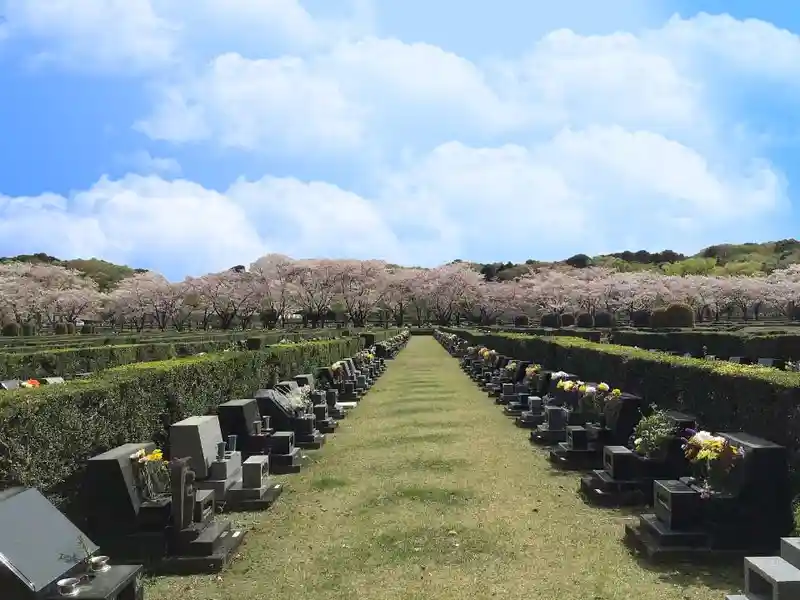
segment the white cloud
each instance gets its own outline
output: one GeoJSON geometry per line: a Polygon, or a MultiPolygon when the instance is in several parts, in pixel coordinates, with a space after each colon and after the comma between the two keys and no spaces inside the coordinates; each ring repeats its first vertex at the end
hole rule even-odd
{"type": "Polygon", "coordinates": [[[40,45],[39,60],[55,63],[80,71],[114,72],[128,74],[179,66],[180,61],[206,58],[230,51],[263,53],[280,49],[304,50],[322,47],[342,38],[368,33],[373,26],[370,0],[353,0],[344,3],[346,9],[340,18],[316,19],[296,0],[82,0],[78,2],[67,0],[0,0],[9,23],[8,32],[12,37],[34,39],[40,45]]]}
{"type": "Polygon", "coordinates": [[[149,174],[180,175],[182,170],[178,161],[173,158],[167,158],[153,157],[148,151],[138,151],[126,156],[120,156],[117,161],[122,165],[131,169],[136,173],[147,175],[149,174]]]}
{"type": "Polygon", "coordinates": [[[223,193],[186,180],[166,181],[155,175],[175,173],[175,166],[144,154],[135,168],[149,177],[131,175],[115,181],[105,178],[73,197],[0,198],[0,234],[34,221],[41,223],[25,251],[45,251],[58,255],[92,254],[145,266],[173,264],[178,272],[196,273],[242,263],[271,250],[298,256],[379,256],[397,262],[429,264],[497,252],[512,259],[557,257],[635,247],[689,250],[720,239],[750,238],[787,206],[783,177],[748,144],[747,130],[716,101],[726,93],[720,71],[738,72],[749,83],[764,75],[793,85],[800,49],[797,36],[762,22],[701,15],[692,19],[673,18],[661,29],[587,36],[565,29],[549,32],[518,58],[473,61],[433,45],[358,34],[369,29],[370,17],[317,20],[293,0],[256,2],[201,0],[188,18],[182,3],[152,0],[152,8],[118,31],[107,12],[86,23],[86,14],[58,27],[55,9],[28,19],[28,28],[63,45],[66,57],[84,56],[90,40],[105,26],[123,42],[112,52],[99,45],[108,66],[130,61],[163,66],[194,47],[195,58],[218,46],[225,49],[200,65],[189,61],[157,78],[154,109],[136,127],[155,140],[233,148],[284,159],[332,157],[375,169],[361,172],[352,186],[271,176],[234,182],[223,193]],[[268,29],[288,52],[263,53],[257,32],[268,29]],[[195,47],[206,31],[209,42],[204,51],[195,47]],[[74,43],[76,32],[85,32],[86,42],[74,43]],[[138,26],[143,37],[129,41],[138,26]]]}
{"type": "Polygon", "coordinates": [[[51,195],[34,198],[0,200],[1,233],[38,223],[19,251],[44,251],[58,256],[95,255],[138,265],[170,265],[170,273],[197,273],[243,263],[271,250],[296,256],[381,257],[397,262],[429,265],[472,256],[495,247],[516,257],[562,257],[580,250],[595,253],[625,246],[694,249],[710,235],[748,236],[783,206],[785,191],[778,176],[768,166],[754,164],[749,175],[732,175],[711,165],[693,150],[657,134],[596,127],[582,131],[565,130],[546,143],[530,147],[472,148],[456,142],[445,144],[385,177],[374,195],[367,198],[328,183],[299,181],[292,178],[265,177],[257,181],[238,180],[223,192],[210,191],[193,182],[130,175],[116,182],[105,178],[69,199],[51,195]]]}
{"type": "Polygon", "coordinates": [[[84,0],[77,2],[66,0],[5,0],[5,12],[10,36],[24,36],[40,41],[43,48],[37,57],[41,61],[58,63],[80,69],[134,72],[175,61],[176,41],[179,26],[164,19],[157,14],[149,0],[132,2],[124,0],[84,0]]]}

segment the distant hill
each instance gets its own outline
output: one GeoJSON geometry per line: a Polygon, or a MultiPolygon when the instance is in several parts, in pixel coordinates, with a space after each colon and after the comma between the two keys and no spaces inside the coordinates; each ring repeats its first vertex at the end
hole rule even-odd
{"type": "Polygon", "coordinates": [[[749,275],[769,272],[800,262],[800,242],[794,238],[770,242],[737,244],[719,244],[708,247],[693,255],[688,256],[669,250],[653,253],[643,250],[622,252],[591,257],[584,254],[578,254],[564,260],[555,262],[542,262],[531,259],[522,264],[507,263],[475,264],[488,280],[507,280],[522,275],[531,266],[544,266],[567,265],[579,268],[594,266],[609,267],[624,272],[647,270],[655,270],[668,274],[729,275],[736,274],[749,275]]]}
{"type": "Polygon", "coordinates": [[[106,291],[112,289],[123,279],[133,274],[146,272],[146,269],[136,269],[123,265],[119,265],[95,258],[85,259],[62,260],[43,253],[39,253],[31,255],[20,255],[12,257],[0,257],[0,263],[16,261],[20,262],[53,264],[77,270],[97,282],[101,291],[106,291]]]}

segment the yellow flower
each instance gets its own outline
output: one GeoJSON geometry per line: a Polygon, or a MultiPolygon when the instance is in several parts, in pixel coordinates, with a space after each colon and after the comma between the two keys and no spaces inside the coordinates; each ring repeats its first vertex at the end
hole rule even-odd
{"type": "Polygon", "coordinates": [[[563,391],[565,382],[564,380],[559,380],[556,385],[556,388],[563,391]]]}
{"type": "Polygon", "coordinates": [[[587,386],[585,384],[578,386],[578,391],[581,393],[585,393],[586,391],[587,386]]]}
{"type": "Polygon", "coordinates": [[[571,381],[565,381],[562,389],[567,392],[570,392],[575,386],[575,382],[571,381]]]}
{"type": "Polygon", "coordinates": [[[615,389],[611,390],[611,395],[614,396],[621,396],[622,393],[620,389],[618,388],[613,388],[615,389]]]}
{"type": "Polygon", "coordinates": [[[610,390],[610,386],[606,383],[602,382],[598,384],[597,389],[598,391],[603,392],[607,392],[610,390]]]}

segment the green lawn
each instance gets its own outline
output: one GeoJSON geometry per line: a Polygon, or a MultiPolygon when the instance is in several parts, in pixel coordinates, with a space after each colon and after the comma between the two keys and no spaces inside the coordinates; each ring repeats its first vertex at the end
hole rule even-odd
{"type": "Polygon", "coordinates": [[[234,519],[252,527],[239,558],[220,576],[158,578],[147,589],[147,600],[261,600],[265,598],[301,599],[420,600],[558,598],[562,600],[670,600],[709,600],[740,588],[741,569],[700,571],[691,567],[652,569],[636,561],[620,543],[625,513],[588,507],[577,497],[578,475],[552,471],[543,453],[530,448],[525,431],[519,430],[460,370],[457,363],[431,337],[414,337],[386,373],[323,449],[312,454],[312,465],[299,475],[282,477],[290,487],[270,512],[234,519]]]}

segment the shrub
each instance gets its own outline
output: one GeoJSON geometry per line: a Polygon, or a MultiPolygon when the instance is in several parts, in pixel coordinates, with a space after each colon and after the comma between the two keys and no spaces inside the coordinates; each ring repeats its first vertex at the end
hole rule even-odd
{"type": "Polygon", "coordinates": [[[540,320],[541,327],[554,328],[558,328],[561,324],[561,320],[559,315],[554,313],[543,314],[540,320]]]}
{"type": "Polygon", "coordinates": [[[81,328],[81,334],[86,335],[96,334],[95,333],[95,326],[92,324],[85,323],[81,328]]]}
{"type": "Polygon", "coordinates": [[[575,323],[577,327],[584,328],[593,328],[595,325],[595,320],[593,316],[589,313],[579,313],[576,319],[575,323]]]}
{"type": "Polygon", "coordinates": [[[610,328],[614,326],[614,318],[612,314],[608,312],[600,311],[602,312],[596,312],[594,316],[594,323],[595,327],[602,328],[610,328]]]}
{"type": "Polygon", "coordinates": [[[514,318],[514,326],[517,327],[528,327],[529,323],[529,318],[525,315],[519,315],[514,318]]]}
{"type": "Polygon", "coordinates": [[[18,323],[14,322],[3,324],[2,333],[3,336],[19,336],[21,332],[21,329],[18,323]]]}
{"type": "Polygon", "coordinates": [[[575,316],[570,313],[565,313],[561,315],[561,327],[569,327],[575,325],[575,316]]]}
{"type": "Polygon", "coordinates": [[[28,337],[36,335],[36,329],[35,324],[28,322],[22,324],[21,331],[22,335],[28,337]]]}
{"type": "Polygon", "coordinates": [[[71,335],[76,333],[76,327],[74,323],[68,323],[67,326],[67,333],[71,335]]]}
{"type": "Polygon", "coordinates": [[[57,335],[66,335],[67,333],[67,324],[62,322],[60,322],[55,324],[54,329],[54,334],[57,335]]]}
{"type": "Polygon", "coordinates": [[[666,309],[666,322],[668,323],[667,327],[682,328],[687,328],[694,327],[694,312],[688,305],[680,303],[672,303],[666,309]]]}
{"type": "Polygon", "coordinates": [[[644,310],[638,310],[632,312],[630,316],[631,318],[631,322],[634,327],[648,327],[650,324],[650,319],[651,315],[650,311],[644,310]]]}
{"type": "Polygon", "coordinates": [[[656,329],[670,327],[666,308],[656,308],[650,315],[650,321],[649,323],[650,327],[656,329]]]}

